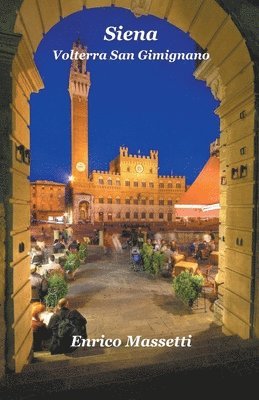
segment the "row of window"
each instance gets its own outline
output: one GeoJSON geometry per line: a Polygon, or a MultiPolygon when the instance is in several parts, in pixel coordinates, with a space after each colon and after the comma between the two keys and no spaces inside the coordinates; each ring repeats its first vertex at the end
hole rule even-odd
{"type": "MultiPolygon", "coordinates": [[[[49,196],[41,195],[40,197],[42,200],[47,201],[50,199],[56,198],[60,199],[65,197],[60,194],[57,195],[56,193],[54,197],[52,192],[51,194],[47,195],[49,196]]],[[[32,195],[33,199],[34,197],[35,199],[36,195],[34,192],[32,195]]]]}
{"type": "MultiPolygon", "coordinates": [[[[51,192],[53,189],[53,187],[49,186],[51,187],[47,186],[49,187],[45,186],[43,186],[42,185],[41,190],[45,190],[43,189],[48,188],[51,192]]],[[[55,190],[61,191],[61,188],[59,188],[55,187],[55,190]]],[[[33,185],[33,189],[35,192],[36,189],[33,185]]]]}
{"type": "MultiPolygon", "coordinates": [[[[125,219],[130,219],[131,217],[136,220],[139,219],[154,219],[154,213],[152,212],[148,213],[144,212],[141,213],[135,212],[132,214],[132,217],[130,212],[126,212],[125,215],[124,213],[125,219]]],[[[120,219],[123,217],[122,213],[119,212],[115,214],[115,219],[120,219]]],[[[112,212],[107,214],[107,218],[110,222],[112,220],[114,216],[113,216],[112,212]]],[[[165,218],[166,214],[162,213],[158,213],[158,218],[162,220],[165,218]]],[[[104,216],[102,212],[100,213],[99,214],[99,220],[102,221],[103,221],[104,216]]],[[[167,216],[168,220],[172,220],[172,215],[170,212],[167,216]]]]}
{"type": "MultiPolygon", "coordinates": [[[[147,182],[142,182],[134,181],[133,183],[133,187],[139,187],[139,186],[143,187],[147,187],[147,182]]],[[[173,184],[172,183],[168,183],[166,186],[165,184],[160,182],[159,184],[159,188],[165,188],[165,187],[169,188],[173,188],[173,184]]],[[[113,183],[112,179],[108,177],[107,181],[107,185],[112,185],[113,183]]],[[[104,183],[104,179],[99,177],[98,182],[101,185],[105,184],[104,183]]],[[[148,185],[149,188],[154,188],[154,182],[149,182],[148,185]]],[[[125,180],[125,186],[131,186],[131,184],[129,180],[125,180]]],[[[119,186],[121,185],[121,181],[117,179],[115,182],[116,185],[119,186]]],[[[177,188],[181,188],[181,183],[176,183],[175,187],[177,188]]]]}
{"type": "MultiPolygon", "coordinates": [[[[125,204],[144,205],[148,204],[150,205],[154,205],[154,199],[148,199],[150,200],[144,199],[138,199],[136,198],[132,200],[130,198],[126,198],[125,200],[125,204]]],[[[158,204],[159,205],[163,205],[167,204],[167,205],[171,206],[173,205],[173,201],[171,199],[167,200],[167,202],[163,199],[159,199],[158,204]]],[[[103,196],[98,199],[98,203],[101,204],[105,204],[103,196]]],[[[107,197],[107,204],[113,204],[113,200],[110,196],[108,199],[107,197]]],[[[121,204],[121,200],[120,198],[116,198],[115,200],[115,204],[121,204]]]]}

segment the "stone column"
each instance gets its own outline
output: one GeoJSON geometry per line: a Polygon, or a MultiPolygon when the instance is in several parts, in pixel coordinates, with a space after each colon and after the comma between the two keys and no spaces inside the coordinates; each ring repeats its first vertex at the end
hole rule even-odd
{"type": "Polygon", "coordinates": [[[99,246],[103,246],[104,244],[104,238],[103,235],[104,237],[103,233],[104,234],[103,230],[100,230],[99,233],[99,246]]]}
{"type": "Polygon", "coordinates": [[[1,243],[5,257],[1,269],[3,276],[1,283],[3,292],[1,300],[4,305],[3,328],[1,332],[5,349],[4,358],[5,370],[19,372],[23,366],[30,359],[32,346],[31,317],[31,290],[29,278],[30,222],[30,187],[28,179],[30,172],[30,113],[29,100],[32,92],[38,92],[43,86],[40,76],[34,63],[32,55],[20,34],[1,33],[0,38],[0,86],[2,90],[2,107],[0,111],[0,119],[1,123],[0,130],[1,143],[0,150],[1,169],[0,176],[0,195],[2,208],[1,223],[5,228],[0,231],[5,233],[1,243]]]}
{"type": "Polygon", "coordinates": [[[8,211],[9,203],[8,199],[11,195],[11,175],[10,171],[12,159],[12,147],[10,139],[10,135],[12,131],[12,111],[10,106],[12,102],[12,79],[11,75],[13,59],[17,50],[21,35],[17,34],[0,33],[0,85],[1,89],[0,128],[0,327],[0,377],[4,375],[6,367],[6,360],[5,356],[6,348],[8,344],[7,339],[7,329],[8,319],[5,312],[7,306],[6,289],[9,285],[7,272],[8,258],[8,235],[8,211]]]}

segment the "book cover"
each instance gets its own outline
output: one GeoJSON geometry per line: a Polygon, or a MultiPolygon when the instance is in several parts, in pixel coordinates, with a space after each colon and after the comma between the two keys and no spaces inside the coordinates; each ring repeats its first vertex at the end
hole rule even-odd
{"type": "Polygon", "coordinates": [[[115,399],[146,398],[152,395],[166,395],[169,382],[182,390],[184,381],[237,382],[240,376],[251,385],[258,370],[258,143],[257,139],[258,33],[256,29],[258,6],[255,1],[177,0],[154,1],[26,0],[0,3],[1,11],[1,156],[0,193],[1,253],[1,330],[0,365],[3,395],[7,399],[38,398],[38,392],[51,398],[58,392],[79,397],[106,395],[115,399]]]}

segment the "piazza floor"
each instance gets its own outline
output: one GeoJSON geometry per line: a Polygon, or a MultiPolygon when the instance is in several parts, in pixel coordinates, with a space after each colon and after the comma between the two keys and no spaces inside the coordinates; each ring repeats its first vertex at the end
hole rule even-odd
{"type": "Polygon", "coordinates": [[[124,250],[122,254],[114,254],[110,256],[104,256],[100,248],[99,252],[90,249],[87,265],[82,265],[77,272],[75,281],[70,284],[69,292],[70,306],[78,309],[88,320],[88,335],[92,338],[98,338],[102,334],[109,338],[119,338],[124,339],[129,335],[140,335],[151,338],[156,337],[171,337],[192,335],[195,343],[195,337],[204,331],[212,330],[216,327],[211,309],[213,297],[208,293],[206,304],[203,299],[199,299],[198,306],[193,311],[184,305],[173,295],[172,282],[171,278],[154,277],[146,273],[133,271],[130,267],[129,250],[124,250]]]}

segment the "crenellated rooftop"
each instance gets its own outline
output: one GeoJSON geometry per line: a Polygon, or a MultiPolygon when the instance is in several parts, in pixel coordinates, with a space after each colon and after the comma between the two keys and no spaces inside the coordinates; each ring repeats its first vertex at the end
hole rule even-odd
{"type": "Polygon", "coordinates": [[[165,175],[159,175],[158,178],[159,179],[171,178],[172,179],[185,179],[185,176],[179,176],[165,175]]]}
{"type": "Polygon", "coordinates": [[[93,169],[92,174],[98,174],[107,175],[120,176],[120,173],[111,172],[109,171],[98,170],[94,170],[93,169]]]}

